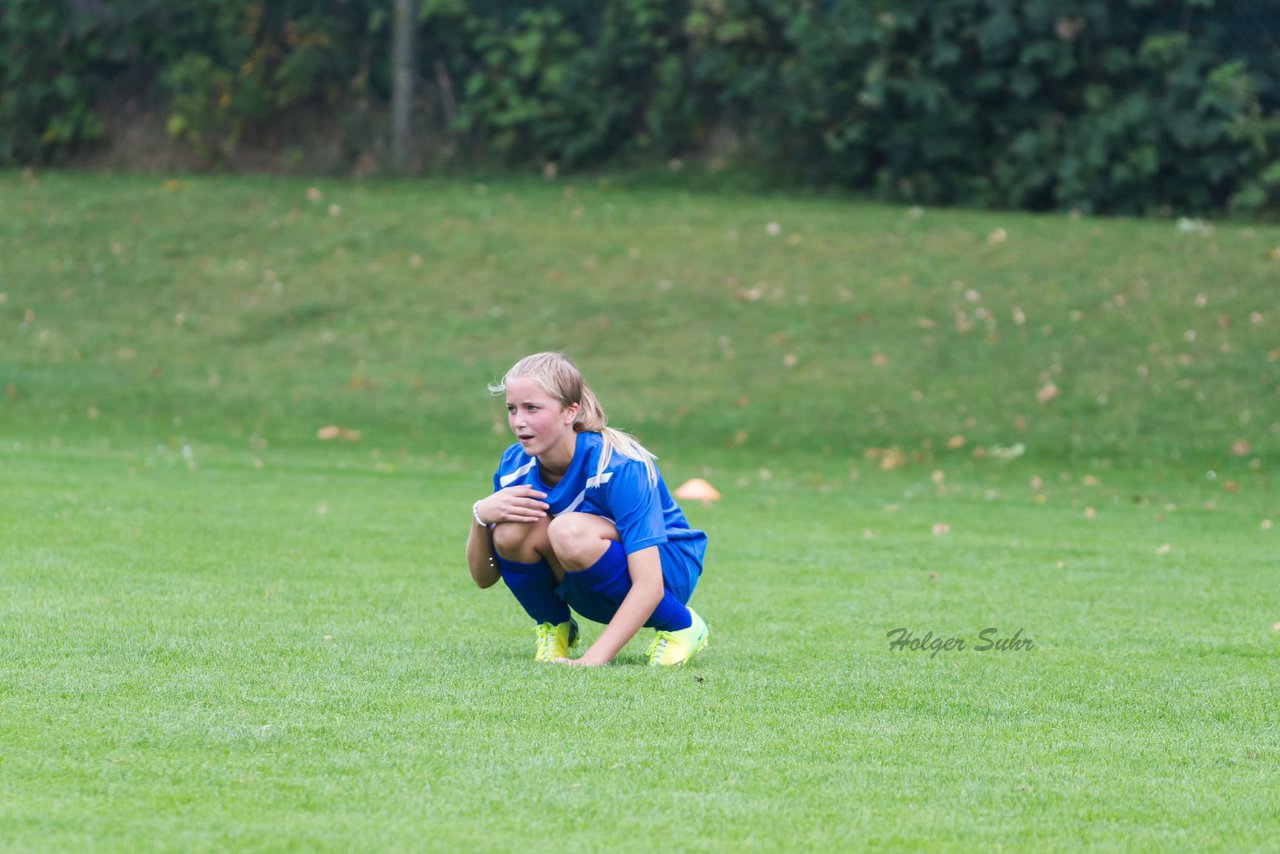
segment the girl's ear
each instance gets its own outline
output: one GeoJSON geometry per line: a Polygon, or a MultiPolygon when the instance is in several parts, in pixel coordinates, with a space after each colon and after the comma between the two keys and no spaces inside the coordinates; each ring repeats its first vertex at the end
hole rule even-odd
{"type": "Polygon", "coordinates": [[[566,425],[571,425],[575,422],[580,409],[580,404],[574,403],[564,408],[565,421],[566,425]]]}

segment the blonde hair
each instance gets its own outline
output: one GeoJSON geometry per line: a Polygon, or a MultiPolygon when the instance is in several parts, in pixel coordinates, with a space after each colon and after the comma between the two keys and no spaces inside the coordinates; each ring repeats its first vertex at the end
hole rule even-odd
{"type": "Polygon", "coordinates": [[[546,393],[565,407],[575,404],[579,404],[579,411],[573,425],[574,432],[599,432],[604,440],[596,475],[603,474],[614,452],[645,464],[650,484],[657,484],[656,456],[650,452],[632,435],[607,426],[607,417],[595,395],[586,383],[580,371],[568,357],[558,352],[541,352],[524,357],[509,369],[500,382],[487,387],[492,395],[504,394],[508,383],[517,378],[527,378],[536,382],[546,393]]]}

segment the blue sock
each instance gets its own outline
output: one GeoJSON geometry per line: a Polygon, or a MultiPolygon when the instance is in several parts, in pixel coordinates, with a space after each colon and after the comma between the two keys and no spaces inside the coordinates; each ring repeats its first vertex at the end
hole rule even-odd
{"type": "MultiPolygon", "coordinates": [[[[619,542],[611,542],[607,550],[594,565],[578,572],[567,572],[565,578],[575,587],[585,587],[612,603],[614,613],[632,587],[625,551],[619,542]]],[[[692,625],[692,618],[686,606],[664,587],[663,596],[645,626],[661,630],[674,631],[686,628],[692,625]]]]}
{"type": "Polygon", "coordinates": [[[529,615],[538,623],[562,624],[570,619],[569,607],[555,594],[556,580],[553,571],[545,560],[530,564],[517,562],[495,555],[495,559],[504,582],[529,615]]]}

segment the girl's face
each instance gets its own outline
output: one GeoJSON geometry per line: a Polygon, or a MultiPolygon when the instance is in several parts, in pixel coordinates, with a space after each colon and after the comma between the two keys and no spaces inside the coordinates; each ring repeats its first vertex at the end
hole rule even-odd
{"type": "Polygon", "coordinates": [[[577,441],[572,427],[579,408],[577,403],[564,408],[535,381],[526,377],[518,377],[506,383],[506,399],[509,424],[526,454],[537,456],[577,441]]]}

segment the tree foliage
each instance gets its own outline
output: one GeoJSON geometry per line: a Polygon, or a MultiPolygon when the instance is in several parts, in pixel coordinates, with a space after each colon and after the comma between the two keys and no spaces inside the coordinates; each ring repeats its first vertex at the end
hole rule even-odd
{"type": "MultiPolygon", "coordinates": [[[[911,0],[893,3],[861,0],[420,0],[419,75],[451,108],[430,115],[467,152],[513,164],[553,162],[568,168],[680,156],[728,146],[730,156],[794,181],[867,190],[889,200],[1106,212],[1185,211],[1275,211],[1280,201],[1280,9],[1259,0],[911,0]]],[[[0,163],[53,163],[103,137],[102,112],[126,90],[144,90],[167,110],[169,130],[212,161],[232,156],[242,138],[265,135],[293,110],[319,107],[343,115],[390,97],[389,4],[386,0],[189,0],[7,0],[0,11],[0,163]]]]}

